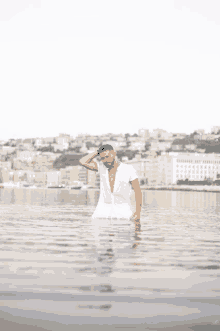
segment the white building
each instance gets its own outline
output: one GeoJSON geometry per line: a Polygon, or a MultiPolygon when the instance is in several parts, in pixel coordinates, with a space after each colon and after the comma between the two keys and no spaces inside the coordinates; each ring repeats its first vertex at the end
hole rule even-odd
{"type": "Polygon", "coordinates": [[[44,146],[43,138],[37,138],[35,141],[35,146],[36,148],[40,148],[44,146]]]}
{"type": "Polygon", "coordinates": [[[143,138],[148,139],[150,138],[150,134],[148,129],[142,129],[144,128],[138,130],[138,136],[143,138]]]}
{"type": "Polygon", "coordinates": [[[141,159],[137,160],[135,159],[125,162],[133,165],[137,172],[139,179],[140,183],[142,180],[145,184],[147,182],[148,184],[153,186],[156,185],[170,185],[172,182],[172,157],[170,157],[167,153],[164,155],[162,155],[158,157],[154,156],[150,156],[146,159],[141,159]]]}
{"type": "Polygon", "coordinates": [[[138,160],[134,159],[126,162],[132,164],[136,170],[140,179],[147,181],[149,185],[165,185],[176,184],[178,180],[184,180],[186,179],[194,181],[201,181],[209,178],[213,180],[217,180],[217,174],[220,174],[220,155],[216,154],[194,153],[179,153],[173,152],[171,153],[163,153],[157,157],[150,157],[150,156],[146,159],[142,159],[138,160]]]}
{"type": "Polygon", "coordinates": [[[170,153],[170,156],[172,156],[172,183],[176,183],[179,180],[189,179],[190,180],[203,180],[209,178],[214,180],[217,178],[217,174],[220,174],[220,154],[192,153],[170,153]]]}
{"type": "Polygon", "coordinates": [[[141,141],[137,141],[139,142],[132,142],[130,146],[129,147],[130,150],[134,150],[143,151],[145,150],[145,142],[141,141]]]}
{"type": "Polygon", "coordinates": [[[196,150],[197,146],[194,144],[188,144],[190,145],[185,145],[185,148],[189,150],[196,150]]]}
{"type": "Polygon", "coordinates": [[[67,149],[68,147],[69,146],[66,147],[65,145],[61,144],[53,144],[51,145],[56,153],[56,151],[61,151],[61,152],[67,149]]]}
{"type": "Polygon", "coordinates": [[[44,145],[45,144],[50,144],[54,143],[55,138],[53,137],[47,137],[43,138],[44,145]]]}
{"type": "Polygon", "coordinates": [[[150,133],[150,137],[151,137],[155,139],[159,139],[168,140],[172,138],[173,136],[173,134],[166,131],[162,129],[154,129],[153,132],[150,133]]]}
{"type": "Polygon", "coordinates": [[[32,162],[34,158],[35,157],[40,154],[40,152],[36,152],[25,150],[23,151],[17,151],[17,159],[24,161],[32,162]]]}
{"type": "Polygon", "coordinates": [[[47,175],[47,185],[50,186],[56,186],[60,184],[61,180],[61,172],[59,171],[50,171],[46,173],[47,175]]]}
{"type": "Polygon", "coordinates": [[[16,149],[15,147],[7,146],[1,146],[0,151],[2,152],[0,153],[4,155],[13,153],[16,149]]]}
{"type": "Polygon", "coordinates": [[[88,150],[86,146],[86,143],[83,143],[80,149],[80,152],[83,153],[88,153],[88,150]]]}
{"type": "Polygon", "coordinates": [[[205,134],[201,136],[202,138],[202,140],[217,140],[220,136],[220,135],[212,134],[205,134]]]}
{"type": "Polygon", "coordinates": [[[0,161],[0,169],[2,169],[11,170],[12,166],[12,162],[11,161],[3,162],[5,161],[0,161]]]}
{"type": "Polygon", "coordinates": [[[185,133],[173,133],[173,137],[172,135],[173,139],[181,139],[186,137],[188,135],[185,133]]]}
{"type": "Polygon", "coordinates": [[[216,134],[219,130],[220,132],[220,126],[214,126],[211,128],[211,132],[214,132],[216,134]]]}
{"type": "Polygon", "coordinates": [[[151,144],[150,150],[160,151],[164,151],[170,148],[172,143],[170,142],[166,142],[152,141],[151,144]]]}
{"type": "Polygon", "coordinates": [[[195,130],[197,132],[197,134],[204,135],[205,134],[205,130],[203,129],[199,129],[195,130]]]}
{"type": "Polygon", "coordinates": [[[56,139],[57,145],[59,145],[63,146],[63,149],[68,149],[69,145],[69,138],[67,137],[59,137],[56,139]]]}
{"type": "Polygon", "coordinates": [[[103,144],[108,144],[112,146],[114,150],[117,150],[115,151],[120,150],[124,145],[125,147],[126,142],[117,141],[109,140],[105,140],[107,141],[103,141],[102,144],[105,145],[103,144]]]}

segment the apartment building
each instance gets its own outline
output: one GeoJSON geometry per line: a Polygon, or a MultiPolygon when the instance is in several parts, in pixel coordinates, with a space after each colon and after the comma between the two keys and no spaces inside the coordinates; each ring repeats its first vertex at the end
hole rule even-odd
{"type": "Polygon", "coordinates": [[[0,146],[0,155],[3,155],[4,156],[12,153],[15,152],[16,148],[15,147],[7,146],[0,146]]]}
{"type": "Polygon", "coordinates": [[[125,147],[126,143],[126,142],[121,141],[107,140],[105,141],[103,141],[102,144],[107,144],[111,145],[114,149],[115,150],[117,151],[122,149],[124,145],[125,147]]]}
{"type": "Polygon", "coordinates": [[[17,158],[15,159],[18,159],[22,161],[25,161],[32,162],[33,160],[36,156],[41,154],[41,152],[26,150],[22,151],[17,151],[17,158]]]}
{"type": "Polygon", "coordinates": [[[97,173],[94,171],[88,170],[88,183],[87,181],[88,185],[89,185],[93,187],[97,186],[96,185],[96,179],[97,173]]]}
{"type": "Polygon", "coordinates": [[[24,159],[22,160],[18,158],[15,158],[13,161],[13,168],[16,170],[22,170],[29,171],[33,170],[33,162],[29,161],[31,160],[26,160],[24,159]]]}
{"type": "Polygon", "coordinates": [[[80,152],[83,153],[88,153],[88,150],[86,146],[86,143],[83,143],[80,149],[80,152]]]}
{"type": "Polygon", "coordinates": [[[61,175],[60,180],[61,180],[61,184],[68,186],[69,185],[74,185],[72,184],[76,181],[79,181],[80,166],[71,166],[61,169],[60,170],[61,175]]]}
{"type": "Polygon", "coordinates": [[[220,155],[216,154],[194,153],[178,153],[173,152],[169,153],[163,153],[157,157],[152,157],[145,160],[137,161],[134,165],[138,171],[138,175],[142,178],[147,178],[150,185],[165,185],[176,184],[179,179],[184,180],[184,179],[195,180],[203,180],[209,178],[213,180],[217,180],[217,175],[220,174],[220,155]]]}
{"type": "Polygon", "coordinates": [[[89,184],[88,183],[88,169],[86,169],[86,168],[82,166],[78,166],[79,172],[79,181],[81,182],[85,185],[89,184]]]}
{"type": "Polygon", "coordinates": [[[45,144],[50,144],[54,143],[55,139],[54,137],[45,137],[47,138],[43,138],[44,145],[45,144]]]}
{"type": "Polygon", "coordinates": [[[50,171],[46,173],[46,178],[47,186],[57,186],[61,184],[61,171],[50,171]]]}
{"type": "Polygon", "coordinates": [[[27,173],[25,170],[17,170],[13,171],[12,181],[16,182],[27,181],[28,178],[27,173]]]}
{"type": "Polygon", "coordinates": [[[215,140],[219,139],[220,135],[218,134],[219,135],[215,134],[205,134],[201,136],[201,139],[204,140],[215,140]]]}
{"type": "Polygon", "coordinates": [[[70,135],[63,134],[59,134],[59,137],[56,138],[56,142],[57,144],[53,146],[59,145],[57,146],[64,146],[61,148],[64,148],[59,150],[63,150],[68,149],[70,140],[70,135]]]}
{"type": "Polygon", "coordinates": [[[160,166],[161,168],[161,163],[159,162],[159,158],[153,157],[151,158],[143,159],[139,160],[135,159],[128,161],[125,162],[131,164],[132,164],[136,171],[139,179],[140,184],[141,183],[147,183],[150,185],[157,185],[161,183],[162,182],[161,173],[160,166]]]}
{"type": "Polygon", "coordinates": [[[140,151],[144,151],[145,149],[145,142],[143,141],[134,141],[136,142],[131,142],[128,148],[130,149],[128,150],[131,150],[136,151],[134,150],[140,151]]]}
{"type": "Polygon", "coordinates": [[[220,126],[214,126],[211,128],[211,133],[212,131],[215,135],[217,132],[220,132],[220,126]]]}
{"type": "Polygon", "coordinates": [[[151,143],[150,150],[159,151],[164,151],[170,148],[172,143],[170,142],[166,142],[152,141],[151,143]]]}
{"type": "Polygon", "coordinates": [[[68,149],[68,145],[58,144],[53,144],[51,145],[53,148],[55,153],[56,152],[58,151],[62,152],[67,149],[68,149]]]}
{"type": "Polygon", "coordinates": [[[147,140],[148,139],[150,138],[150,133],[148,129],[142,129],[144,128],[138,130],[138,136],[143,138],[147,140]]]}
{"type": "Polygon", "coordinates": [[[36,138],[35,141],[35,146],[36,148],[40,148],[44,146],[44,143],[43,138],[36,138]]]}
{"type": "Polygon", "coordinates": [[[53,163],[54,161],[59,155],[51,153],[42,153],[38,155],[37,155],[34,157],[32,162],[33,166],[33,170],[38,171],[47,171],[51,169],[53,169],[53,163]]]}
{"type": "Polygon", "coordinates": [[[97,172],[95,172],[95,186],[96,188],[100,188],[100,174],[97,172]]]}
{"type": "Polygon", "coordinates": [[[155,139],[161,139],[168,140],[172,138],[173,136],[173,134],[166,131],[162,129],[155,129],[150,133],[150,137],[154,138],[155,139]]]}
{"type": "Polygon", "coordinates": [[[9,169],[7,169],[1,168],[0,171],[0,181],[1,183],[8,182],[9,180],[9,169]]]}
{"type": "Polygon", "coordinates": [[[186,137],[188,135],[185,133],[173,133],[172,138],[177,139],[182,139],[186,137]]]}
{"type": "Polygon", "coordinates": [[[157,157],[155,156],[157,155],[149,155],[147,159],[138,159],[140,160],[135,159],[125,162],[133,165],[137,172],[140,183],[147,183],[152,186],[157,185],[170,185],[172,182],[172,174],[173,170],[172,157],[167,153],[165,153],[157,157]]]}
{"type": "Polygon", "coordinates": [[[96,172],[92,171],[89,170],[84,167],[80,166],[68,166],[70,167],[63,168],[59,170],[55,171],[51,171],[47,172],[47,185],[52,186],[61,185],[70,186],[74,184],[74,182],[80,182],[86,185],[96,186],[96,172]]]}
{"type": "Polygon", "coordinates": [[[47,172],[43,171],[38,171],[40,172],[35,172],[34,180],[34,184],[37,186],[45,187],[47,183],[47,172]]]}
{"type": "Polygon", "coordinates": [[[202,180],[210,178],[210,179],[215,180],[217,179],[217,175],[220,174],[220,154],[192,153],[179,153],[175,154],[169,153],[173,155],[172,156],[173,169],[172,182],[175,183],[180,179],[182,180],[186,179],[193,180],[202,180]]]}
{"type": "Polygon", "coordinates": [[[6,169],[10,170],[12,167],[12,162],[10,161],[4,162],[0,161],[0,169],[6,169]]]}

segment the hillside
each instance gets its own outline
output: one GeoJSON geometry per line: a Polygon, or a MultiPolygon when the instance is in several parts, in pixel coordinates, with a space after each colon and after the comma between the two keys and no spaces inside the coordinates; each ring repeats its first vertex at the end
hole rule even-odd
{"type": "Polygon", "coordinates": [[[64,154],[62,155],[54,161],[53,166],[54,169],[59,169],[64,168],[70,166],[76,166],[80,165],[79,163],[79,159],[80,159],[87,154],[75,153],[67,153],[69,154],[64,154]]]}

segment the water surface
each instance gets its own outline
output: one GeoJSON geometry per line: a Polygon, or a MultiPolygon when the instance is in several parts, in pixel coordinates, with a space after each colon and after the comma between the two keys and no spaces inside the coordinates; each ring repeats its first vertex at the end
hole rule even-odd
{"type": "MultiPolygon", "coordinates": [[[[169,310],[163,300],[182,298],[219,298],[220,290],[219,256],[220,240],[220,193],[148,191],[143,191],[143,208],[140,222],[114,220],[97,222],[90,218],[98,201],[99,191],[95,190],[81,191],[58,189],[1,189],[0,194],[1,231],[0,244],[1,251],[0,260],[0,282],[1,310],[5,307],[36,310],[80,316],[107,317],[115,316],[141,318],[151,317],[160,314],[181,319],[186,315],[199,319],[203,310],[196,305],[182,304],[178,306],[170,301],[169,310]],[[150,305],[146,311],[147,300],[159,300],[155,309],[150,305]],[[63,305],[58,304],[62,301],[63,305]]],[[[214,303],[210,315],[216,310],[214,303]]],[[[134,206],[135,202],[133,195],[132,200],[134,206]]]]}

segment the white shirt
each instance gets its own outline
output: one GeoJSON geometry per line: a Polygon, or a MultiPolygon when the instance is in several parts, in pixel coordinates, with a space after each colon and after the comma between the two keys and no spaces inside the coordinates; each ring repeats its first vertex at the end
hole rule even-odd
{"type": "Polygon", "coordinates": [[[132,165],[123,163],[120,163],[116,171],[115,178],[113,193],[111,191],[109,180],[109,175],[107,167],[101,162],[97,162],[98,166],[98,170],[100,175],[100,192],[99,201],[95,211],[91,218],[129,218],[133,215],[132,207],[130,199],[131,191],[131,185],[129,182],[134,180],[134,179],[138,178],[136,171],[132,165]]]}

